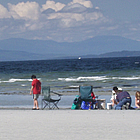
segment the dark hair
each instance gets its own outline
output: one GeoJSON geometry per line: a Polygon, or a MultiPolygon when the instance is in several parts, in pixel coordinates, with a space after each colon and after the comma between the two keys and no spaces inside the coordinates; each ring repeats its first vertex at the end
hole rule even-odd
{"type": "Polygon", "coordinates": [[[117,86],[113,87],[114,92],[115,91],[118,90],[117,86]]]}
{"type": "Polygon", "coordinates": [[[35,79],[36,77],[37,76],[33,75],[32,74],[31,79],[35,79]]]}

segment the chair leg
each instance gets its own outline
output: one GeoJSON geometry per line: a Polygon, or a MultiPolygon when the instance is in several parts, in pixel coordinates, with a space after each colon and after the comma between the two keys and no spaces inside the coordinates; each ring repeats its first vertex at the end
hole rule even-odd
{"type": "Polygon", "coordinates": [[[43,109],[43,101],[41,101],[41,109],[43,109]]]}
{"type": "Polygon", "coordinates": [[[59,109],[57,105],[59,101],[55,102],[54,101],[53,110],[56,106],[57,109],[59,109]]]}
{"type": "Polygon", "coordinates": [[[49,109],[51,109],[50,105],[50,101],[48,104],[49,104],[49,109]]]}
{"type": "Polygon", "coordinates": [[[44,101],[42,101],[42,105],[40,106],[42,106],[42,110],[46,108],[47,105],[48,107],[48,103],[44,101]],[[43,108],[43,102],[45,104],[43,108]]]}
{"type": "Polygon", "coordinates": [[[53,102],[46,102],[43,100],[42,99],[41,105],[42,111],[44,109],[48,106],[49,109],[54,109],[56,107],[58,110],[59,108],[57,105],[59,101],[53,102]],[[53,103],[52,107],[51,104],[51,103],[53,103]],[[44,103],[44,107],[43,105],[44,103]]]}
{"type": "Polygon", "coordinates": [[[42,108],[45,109],[48,104],[44,104],[46,105],[42,108]]]}

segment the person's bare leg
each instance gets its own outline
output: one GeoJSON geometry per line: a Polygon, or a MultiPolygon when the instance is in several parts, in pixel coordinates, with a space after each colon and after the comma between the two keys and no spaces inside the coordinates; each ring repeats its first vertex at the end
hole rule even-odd
{"type": "Polygon", "coordinates": [[[38,101],[35,99],[34,100],[34,107],[32,108],[36,108],[37,104],[36,102],[38,101]]]}
{"type": "Polygon", "coordinates": [[[91,104],[93,103],[90,103],[89,108],[90,111],[91,109],[91,104]]]}
{"type": "Polygon", "coordinates": [[[36,99],[36,106],[38,110],[39,108],[38,101],[36,99]]]}
{"type": "Polygon", "coordinates": [[[34,99],[34,105],[33,109],[39,109],[39,107],[37,99],[34,99]]]}

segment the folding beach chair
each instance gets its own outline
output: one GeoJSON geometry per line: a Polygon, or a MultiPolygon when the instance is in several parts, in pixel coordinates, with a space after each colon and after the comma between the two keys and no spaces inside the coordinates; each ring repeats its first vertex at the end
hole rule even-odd
{"type": "Polygon", "coordinates": [[[41,101],[41,108],[44,109],[47,107],[50,109],[54,109],[55,108],[59,109],[57,105],[58,103],[61,99],[61,97],[62,95],[58,93],[51,91],[50,92],[50,87],[48,86],[44,87],[42,87],[42,93],[43,97],[41,101]],[[51,96],[51,93],[55,94],[54,95],[54,96],[51,96]],[[55,96],[56,94],[58,96],[55,96]]]}
{"type": "MultiPolygon", "coordinates": [[[[94,100],[92,99],[91,93],[93,92],[93,87],[92,86],[79,86],[79,95],[80,95],[80,99],[81,99],[81,104],[83,100],[84,102],[93,102],[94,105],[94,102],[93,102],[94,100]]],[[[95,97],[98,98],[98,96],[95,97]]],[[[95,100],[95,101],[97,101],[95,100]]],[[[95,103],[96,103],[96,102],[95,103]]]]}

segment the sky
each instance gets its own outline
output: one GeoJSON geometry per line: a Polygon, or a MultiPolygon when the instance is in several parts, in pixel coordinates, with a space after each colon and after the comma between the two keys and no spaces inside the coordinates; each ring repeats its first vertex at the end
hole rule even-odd
{"type": "Polygon", "coordinates": [[[115,35],[135,40],[140,41],[140,0],[46,0],[0,0],[0,40],[11,38],[37,39],[44,40],[51,40],[59,42],[75,42],[85,40],[96,36],[109,35],[115,35]]]}

